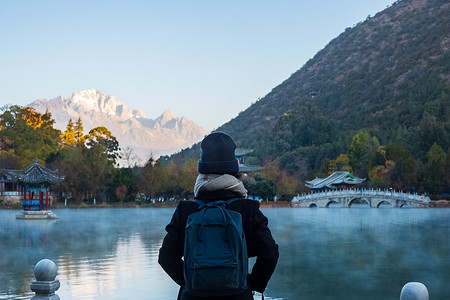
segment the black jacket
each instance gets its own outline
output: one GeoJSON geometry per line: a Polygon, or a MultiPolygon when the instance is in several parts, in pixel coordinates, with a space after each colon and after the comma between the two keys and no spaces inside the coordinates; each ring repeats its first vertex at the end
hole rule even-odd
{"type": "MultiPolygon", "coordinates": [[[[256,261],[247,279],[249,291],[237,297],[217,297],[217,299],[253,299],[251,295],[251,290],[260,292],[264,291],[277,263],[278,257],[278,246],[275,242],[268,227],[268,221],[259,208],[259,202],[247,199],[231,202],[229,208],[242,214],[244,230],[246,238],[248,255],[250,257],[256,257],[256,261]]],[[[180,294],[184,284],[183,265],[184,239],[186,222],[189,215],[197,210],[198,204],[192,201],[181,201],[178,205],[170,223],[166,227],[167,232],[160,250],[158,262],[166,272],[180,287],[180,294]]],[[[237,197],[230,191],[223,190],[221,191],[209,192],[200,194],[197,198],[206,202],[218,200],[224,200],[237,197]]],[[[179,299],[196,299],[198,298],[188,295],[179,295],[179,299]]]]}

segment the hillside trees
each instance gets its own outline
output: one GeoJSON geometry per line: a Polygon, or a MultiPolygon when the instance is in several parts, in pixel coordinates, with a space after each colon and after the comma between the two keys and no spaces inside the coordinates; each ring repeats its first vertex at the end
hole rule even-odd
{"type": "Polygon", "coordinates": [[[280,117],[273,129],[267,142],[266,152],[261,155],[277,159],[279,163],[279,167],[290,175],[295,176],[300,182],[304,182],[311,174],[311,170],[319,170],[323,160],[338,154],[341,150],[342,145],[340,140],[335,140],[336,134],[336,130],[334,122],[328,119],[320,112],[319,108],[308,102],[305,106],[300,106],[291,110],[280,117]]]}
{"type": "Polygon", "coordinates": [[[392,178],[391,178],[393,187],[397,189],[409,189],[413,186],[417,184],[418,172],[417,161],[404,147],[403,143],[394,143],[386,146],[386,158],[391,161],[395,162],[394,168],[392,172],[392,178]]]}
{"type": "MultiPolygon", "coordinates": [[[[325,177],[335,171],[348,171],[360,177],[368,179],[363,184],[368,187],[392,188],[421,192],[425,191],[430,193],[448,191],[447,180],[450,176],[447,172],[446,165],[447,157],[444,149],[449,149],[449,109],[441,104],[447,102],[447,97],[441,94],[436,100],[429,102],[423,118],[417,126],[410,126],[400,125],[388,135],[376,128],[360,129],[349,138],[346,131],[338,130],[331,121],[325,119],[318,108],[309,103],[304,107],[298,107],[281,116],[272,130],[270,137],[264,144],[266,151],[254,151],[259,155],[259,160],[264,162],[265,170],[273,170],[273,162],[276,161],[280,170],[294,177],[298,184],[296,191],[302,191],[304,187],[304,182],[315,177],[325,177]],[[314,140],[311,136],[321,136],[314,140]],[[383,145],[380,140],[388,142],[383,145]]],[[[280,176],[273,172],[262,171],[265,177],[277,182],[280,176]]]]}
{"type": "MultiPolygon", "coordinates": [[[[429,152],[434,142],[447,154],[450,148],[450,91],[449,8],[445,0],[427,1],[403,1],[354,27],[350,28],[334,39],[303,66],[264,97],[218,129],[232,135],[239,147],[252,148],[260,161],[273,161],[279,157],[279,167],[295,176],[300,183],[318,176],[326,176],[330,169],[338,169],[328,164],[335,163],[340,154],[347,155],[352,172],[363,177],[381,179],[373,169],[388,171],[392,187],[431,193],[438,187],[449,187],[443,180],[449,176],[445,169],[438,185],[427,182],[426,176],[429,152]],[[330,138],[325,127],[316,122],[321,115],[336,129],[330,138]],[[314,109],[308,109],[308,105],[313,105],[314,109]],[[313,122],[306,122],[312,116],[313,122]]],[[[385,184],[389,184],[389,179],[385,176],[385,184]]],[[[364,183],[368,186],[372,184],[369,180],[364,183]]]]}
{"type": "Polygon", "coordinates": [[[427,161],[425,165],[424,172],[424,181],[425,187],[429,190],[437,191],[441,192],[444,187],[440,185],[444,182],[442,179],[445,178],[444,173],[446,166],[447,155],[443,149],[435,142],[427,153],[427,161]]]}
{"type": "Polygon", "coordinates": [[[382,165],[386,164],[385,151],[381,145],[376,137],[372,136],[366,131],[360,131],[354,136],[350,145],[349,154],[349,161],[352,167],[353,171],[356,175],[364,178],[368,176],[369,170],[376,166],[382,165]]]}
{"type": "Polygon", "coordinates": [[[300,106],[282,115],[276,124],[271,135],[272,145],[272,153],[282,153],[295,150],[300,147],[318,146],[331,141],[335,133],[334,124],[323,115],[317,107],[308,102],[304,106],[300,106]]]}
{"type": "Polygon", "coordinates": [[[342,153],[335,159],[329,160],[328,167],[328,175],[332,174],[333,172],[340,171],[345,171],[352,172],[352,169],[349,164],[350,160],[348,156],[349,155],[343,154],[342,153]]]}

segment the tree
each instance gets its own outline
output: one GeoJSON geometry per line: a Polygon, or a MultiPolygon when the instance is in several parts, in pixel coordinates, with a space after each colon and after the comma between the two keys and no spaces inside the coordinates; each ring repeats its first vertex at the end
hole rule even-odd
{"type": "Polygon", "coordinates": [[[75,200],[80,203],[87,199],[101,199],[104,203],[107,199],[107,192],[115,170],[112,164],[108,159],[103,147],[98,144],[94,144],[90,147],[80,146],[79,145],[67,146],[63,148],[57,153],[49,157],[48,163],[52,169],[58,169],[60,174],[66,175],[65,179],[60,185],[61,191],[72,195],[75,200]]]}
{"type": "Polygon", "coordinates": [[[298,189],[298,183],[296,178],[287,171],[280,168],[279,164],[279,160],[274,160],[265,164],[264,170],[260,172],[262,176],[271,180],[276,184],[276,190],[279,195],[292,195],[298,192],[297,187],[298,189]]]}
{"type": "Polygon", "coordinates": [[[85,182],[82,175],[88,173],[88,167],[83,156],[83,149],[74,147],[63,147],[57,154],[50,156],[47,162],[50,168],[58,170],[60,174],[64,175],[65,179],[59,184],[60,191],[66,194],[68,198],[74,199],[78,203],[82,203],[87,193],[85,182]]]}
{"type": "Polygon", "coordinates": [[[98,144],[96,144],[89,148],[83,147],[83,154],[87,168],[86,167],[87,172],[81,175],[84,181],[86,187],[87,193],[86,198],[91,198],[95,197],[106,201],[106,194],[111,177],[114,173],[114,168],[112,164],[104,150],[104,147],[98,144]]]}
{"type": "Polygon", "coordinates": [[[127,193],[128,189],[126,185],[122,185],[117,187],[116,186],[115,192],[115,196],[120,200],[121,204],[127,195],[127,193]]]}
{"type": "Polygon", "coordinates": [[[386,163],[385,154],[385,150],[380,144],[377,138],[371,136],[368,132],[364,131],[360,131],[353,137],[352,142],[350,146],[349,157],[349,161],[355,174],[361,177],[367,177],[370,170],[376,166],[380,165],[384,165],[386,163]]]}
{"type": "Polygon", "coordinates": [[[345,154],[341,154],[334,160],[330,160],[328,166],[328,175],[329,175],[336,171],[346,171],[351,172],[351,168],[349,164],[349,159],[347,155],[345,154]]]}
{"type": "Polygon", "coordinates": [[[429,150],[431,146],[435,143],[445,149],[450,146],[450,135],[448,132],[450,128],[448,120],[445,122],[439,121],[435,116],[425,113],[416,131],[412,134],[412,138],[417,156],[424,161],[426,158],[426,154],[429,150]]]}
{"type": "Polygon", "coordinates": [[[386,187],[384,188],[391,186],[391,180],[393,171],[395,167],[395,162],[391,161],[387,161],[385,165],[378,165],[369,171],[369,177],[373,186],[378,187],[386,187]]]}
{"type": "Polygon", "coordinates": [[[132,201],[136,198],[137,194],[137,178],[136,173],[133,168],[124,167],[126,168],[117,168],[115,169],[110,181],[108,191],[110,198],[115,198],[121,202],[126,201],[132,201]]]}
{"type": "Polygon", "coordinates": [[[246,181],[245,185],[248,191],[249,195],[253,196],[257,196],[266,201],[273,201],[277,193],[276,186],[276,184],[271,180],[260,175],[261,174],[256,174],[254,177],[254,182],[252,182],[248,180],[246,181]]]}
{"type": "Polygon", "coordinates": [[[181,168],[178,164],[173,161],[171,161],[168,165],[163,168],[163,175],[165,180],[164,181],[163,188],[165,199],[172,198],[177,195],[181,195],[182,189],[180,185],[181,175],[181,168]]]}
{"type": "Polygon", "coordinates": [[[446,154],[446,160],[444,170],[444,175],[442,179],[443,187],[444,187],[443,192],[447,193],[448,195],[450,192],[450,146],[446,154]]]}
{"type": "Polygon", "coordinates": [[[179,184],[183,194],[186,196],[191,195],[193,195],[194,187],[198,174],[197,167],[198,160],[196,159],[189,159],[182,165],[181,170],[181,175],[179,184]]]}
{"type": "Polygon", "coordinates": [[[0,169],[18,169],[18,161],[17,163],[18,158],[14,155],[13,151],[8,151],[0,150],[0,169]]]}
{"type": "Polygon", "coordinates": [[[395,166],[392,175],[391,181],[394,188],[399,189],[409,189],[417,183],[417,165],[416,160],[404,147],[402,143],[396,143],[390,144],[385,146],[386,152],[386,156],[387,160],[395,161],[395,166]]]}
{"type": "Polygon", "coordinates": [[[123,149],[120,156],[126,167],[135,167],[140,163],[140,159],[139,158],[135,153],[134,149],[130,147],[125,147],[127,148],[123,149]]]}
{"type": "Polygon", "coordinates": [[[151,155],[147,162],[141,170],[138,177],[138,189],[139,193],[142,193],[147,196],[154,198],[163,195],[163,187],[165,180],[163,172],[160,161],[156,161],[151,155]]]}
{"type": "Polygon", "coordinates": [[[353,136],[349,152],[349,161],[352,166],[354,170],[362,165],[361,160],[366,153],[365,152],[364,146],[371,138],[369,133],[365,131],[361,131],[357,133],[357,134],[353,136]]]}
{"type": "Polygon", "coordinates": [[[44,114],[37,113],[33,109],[29,107],[12,106],[3,108],[4,112],[0,116],[0,151],[4,157],[9,157],[16,161],[18,168],[23,168],[31,164],[36,156],[40,161],[45,161],[48,156],[59,151],[61,142],[60,131],[54,128],[54,121],[48,111],[44,114]]]}
{"type": "Polygon", "coordinates": [[[62,142],[66,145],[74,145],[76,142],[74,131],[74,125],[71,118],[70,118],[66,127],[66,131],[63,133],[62,138],[62,142]]]}
{"type": "Polygon", "coordinates": [[[283,153],[288,151],[292,151],[300,147],[317,146],[331,141],[334,136],[335,128],[333,123],[323,115],[317,107],[308,102],[304,106],[300,106],[282,115],[276,124],[271,135],[272,147],[273,148],[272,153],[283,153]]]}
{"type": "Polygon", "coordinates": [[[88,147],[92,147],[96,145],[100,146],[107,155],[108,160],[115,164],[120,157],[119,153],[120,149],[119,144],[117,140],[106,127],[97,127],[90,130],[87,139],[87,143],[88,147]]]}
{"type": "Polygon", "coordinates": [[[84,134],[84,131],[82,121],[80,116],[77,120],[73,129],[74,129],[74,137],[77,143],[80,144],[84,144],[86,138],[84,134]]]}
{"type": "Polygon", "coordinates": [[[430,149],[426,154],[427,160],[425,167],[424,175],[424,179],[425,187],[430,191],[438,191],[444,187],[440,186],[442,179],[444,175],[445,166],[447,155],[443,150],[437,143],[433,143],[432,147],[430,149]]]}

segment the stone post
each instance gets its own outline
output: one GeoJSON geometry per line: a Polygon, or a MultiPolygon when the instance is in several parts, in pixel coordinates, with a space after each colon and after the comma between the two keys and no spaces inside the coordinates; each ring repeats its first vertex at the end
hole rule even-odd
{"type": "Polygon", "coordinates": [[[405,284],[401,292],[400,299],[401,300],[429,300],[429,296],[428,291],[425,285],[419,282],[410,282],[406,284],[405,284]]]}
{"type": "Polygon", "coordinates": [[[59,289],[60,285],[60,281],[55,279],[57,272],[57,268],[56,264],[52,261],[48,259],[43,259],[37,263],[34,269],[35,280],[31,283],[30,287],[32,291],[36,293],[31,299],[34,300],[60,300],[60,297],[54,293],[59,289]]]}

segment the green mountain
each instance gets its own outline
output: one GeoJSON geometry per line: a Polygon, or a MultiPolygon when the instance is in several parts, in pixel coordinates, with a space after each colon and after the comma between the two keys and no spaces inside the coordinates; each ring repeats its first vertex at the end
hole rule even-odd
{"type": "MultiPolygon", "coordinates": [[[[429,162],[430,151],[434,143],[445,153],[444,162],[449,153],[450,143],[450,3],[446,0],[400,0],[388,8],[340,34],[290,77],[257,102],[218,129],[232,135],[239,146],[254,149],[254,161],[261,163],[278,158],[280,167],[303,179],[312,179],[314,175],[326,173],[328,163],[340,154],[349,155],[349,163],[355,173],[362,176],[368,176],[371,169],[378,165],[384,165],[387,169],[386,160],[396,163],[401,159],[403,164],[412,157],[415,162],[416,176],[408,184],[416,187],[427,185],[417,170],[429,162]],[[366,140],[374,138],[382,148],[382,159],[377,162],[375,152],[367,160],[366,167],[359,167],[364,155],[357,156],[352,144],[358,132],[365,132],[366,140]]],[[[198,145],[179,154],[185,157],[198,157],[198,145]]],[[[444,175],[450,176],[445,168],[444,175]]]]}

